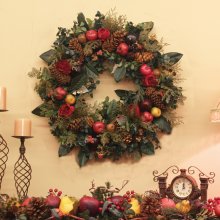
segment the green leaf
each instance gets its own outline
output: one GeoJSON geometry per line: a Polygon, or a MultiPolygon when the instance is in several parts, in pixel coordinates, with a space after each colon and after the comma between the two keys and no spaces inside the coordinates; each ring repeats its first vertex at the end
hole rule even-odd
{"type": "Polygon", "coordinates": [[[79,13],[77,17],[77,20],[79,25],[82,24],[83,24],[84,28],[85,27],[88,31],[89,27],[85,18],[84,14],[83,13],[79,13]]]}
{"type": "Polygon", "coordinates": [[[73,92],[74,91],[79,89],[86,84],[86,83],[88,79],[87,74],[84,72],[82,72],[72,78],[70,88],[69,86],[69,90],[73,92]]]}
{"type": "Polygon", "coordinates": [[[127,97],[135,94],[133,91],[129,90],[125,90],[117,89],[119,90],[115,90],[115,92],[119,98],[123,100],[127,97]]]}
{"type": "Polygon", "coordinates": [[[40,105],[33,110],[32,109],[32,114],[34,114],[41,117],[45,117],[42,113],[41,109],[45,104],[44,103],[40,105]]]}
{"type": "Polygon", "coordinates": [[[102,216],[108,208],[109,205],[113,203],[109,201],[105,201],[102,208],[102,216]]]}
{"type": "Polygon", "coordinates": [[[94,69],[91,65],[85,65],[85,70],[87,74],[88,77],[94,79],[95,79],[99,76],[95,73],[97,72],[95,68],[95,72],[94,69]]]}
{"type": "Polygon", "coordinates": [[[183,54],[176,52],[168,52],[170,53],[163,54],[161,58],[163,63],[167,64],[168,65],[173,65],[175,64],[182,58],[183,54]]]}
{"type": "Polygon", "coordinates": [[[70,154],[70,152],[72,149],[73,148],[67,145],[60,145],[58,153],[59,157],[61,157],[67,155],[69,152],[70,154]]]}
{"type": "Polygon", "coordinates": [[[78,154],[78,163],[80,167],[84,166],[89,159],[89,158],[86,153],[85,151],[81,150],[80,150],[78,154]]]}
{"type": "Polygon", "coordinates": [[[167,134],[171,134],[172,129],[171,124],[167,119],[162,116],[161,117],[154,119],[153,123],[156,124],[161,131],[167,134]]]}
{"type": "Polygon", "coordinates": [[[149,141],[146,143],[142,143],[140,147],[141,149],[141,151],[143,154],[152,155],[155,153],[154,150],[154,145],[150,142],[149,141]]]}
{"type": "Polygon", "coordinates": [[[56,50],[50,49],[51,50],[47,51],[40,55],[40,58],[48,64],[51,64],[54,58],[56,52],[54,51],[56,50]]]}
{"type": "Polygon", "coordinates": [[[116,82],[118,82],[124,78],[126,74],[126,70],[125,66],[120,66],[122,67],[117,67],[114,72],[114,78],[116,82]]]}

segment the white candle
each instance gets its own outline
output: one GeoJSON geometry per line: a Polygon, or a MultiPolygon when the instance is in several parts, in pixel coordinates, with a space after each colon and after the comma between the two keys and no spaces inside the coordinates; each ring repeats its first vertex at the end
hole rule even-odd
{"type": "Polygon", "coordinates": [[[15,121],[14,132],[14,136],[31,136],[31,120],[29,119],[16,119],[15,121]]]}
{"type": "Polygon", "coordinates": [[[6,88],[4,87],[0,87],[0,109],[2,110],[6,110],[6,88]]]}

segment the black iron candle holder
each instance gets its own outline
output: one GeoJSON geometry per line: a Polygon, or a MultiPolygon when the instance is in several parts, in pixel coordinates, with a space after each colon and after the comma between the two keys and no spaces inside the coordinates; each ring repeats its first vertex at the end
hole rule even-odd
{"type": "Polygon", "coordinates": [[[14,166],[14,174],[15,186],[17,193],[19,199],[22,200],[27,197],[29,186],[30,186],[31,176],[32,171],[31,166],[25,156],[25,153],[26,149],[24,143],[26,138],[27,139],[32,138],[32,136],[12,136],[12,137],[20,139],[21,144],[19,149],[20,155],[17,161],[14,166]]]}
{"type": "MultiPolygon", "coordinates": [[[[9,148],[8,147],[6,142],[0,133],[0,191],[1,189],[2,180],[3,178],[5,173],[6,167],[6,163],[8,159],[9,148]]],[[[8,110],[4,110],[0,109],[0,112],[5,112],[8,110]]]]}

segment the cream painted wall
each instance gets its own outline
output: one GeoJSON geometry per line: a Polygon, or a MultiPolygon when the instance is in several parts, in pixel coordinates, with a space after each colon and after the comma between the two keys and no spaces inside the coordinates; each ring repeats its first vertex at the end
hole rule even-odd
{"type": "MultiPolygon", "coordinates": [[[[129,186],[125,189],[134,189],[139,192],[143,192],[147,189],[157,189],[157,184],[152,181],[152,171],[156,169],[162,172],[167,167],[174,164],[184,167],[191,165],[197,166],[206,172],[215,171],[216,175],[215,184],[210,186],[209,196],[220,195],[220,177],[219,159],[220,151],[220,125],[209,123],[209,117],[210,109],[216,106],[220,98],[220,59],[219,55],[220,47],[220,17],[219,13],[220,1],[190,0],[181,1],[171,0],[138,0],[134,1],[120,0],[103,1],[99,0],[87,1],[65,0],[61,1],[55,0],[23,0],[17,1],[9,0],[5,1],[0,0],[0,25],[1,29],[0,40],[0,85],[6,86],[8,90],[8,106],[9,112],[0,114],[0,132],[7,141],[10,151],[6,173],[2,185],[2,192],[12,195],[16,195],[13,178],[13,166],[18,157],[19,141],[12,138],[14,120],[21,117],[29,117],[33,123],[33,132],[34,138],[26,141],[27,151],[26,155],[32,166],[33,174],[29,194],[34,196],[45,195],[50,187],[56,187],[63,190],[64,194],[74,195],[78,197],[88,192],[91,180],[95,180],[97,185],[103,184],[106,180],[110,180],[114,186],[120,186],[122,181],[126,179],[130,180],[129,186]],[[172,135],[161,137],[162,149],[157,151],[155,156],[145,157],[136,163],[126,162],[112,163],[108,161],[103,163],[92,163],[80,169],[76,163],[74,154],[61,158],[57,157],[58,144],[55,138],[51,135],[46,119],[32,115],[30,111],[42,102],[33,89],[35,81],[27,76],[32,67],[41,67],[43,63],[38,56],[43,52],[49,49],[55,38],[58,26],[70,27],[78,12],[83,11],[87,17],[93,17],[98,9],[105,13],[115,6],[119,14],[126,14],[127,18],[135,23],[152,20],[155,24],[154,32],[170,44],[165,51],[178,51],[184,54],[181,64],[183,71],[182,75],[185,80],[182,84],[187,101],[178,111],[183,117],[184,124],[174,129],[172,135]]],[[[104,85],[111,84],[111,79],[106,78],[96,95],[95,99],[100,100],[104,85]]]]}

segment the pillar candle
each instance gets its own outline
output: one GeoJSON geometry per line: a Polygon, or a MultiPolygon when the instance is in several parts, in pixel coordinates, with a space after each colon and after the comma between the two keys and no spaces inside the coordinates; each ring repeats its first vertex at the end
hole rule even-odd
{"type": "Polygon", "coordinates": [[[15,121],[14,132],[14,136],[31,136],[31,120],[29,119],[16,119],[15,121]]]}
{"type": "Polygon", "coordinates": [[[0,109],[2,110],[6,110],[6,88],[4,87],[0,87],[0,109]]]}

